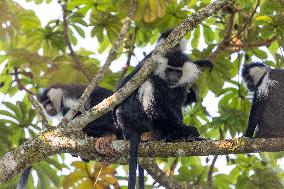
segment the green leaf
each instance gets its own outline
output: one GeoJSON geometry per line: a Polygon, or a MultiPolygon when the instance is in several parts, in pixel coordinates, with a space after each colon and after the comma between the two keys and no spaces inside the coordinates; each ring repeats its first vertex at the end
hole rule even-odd
{"type": "Polygon", "coordinates": [[[194,29],[193,37],[191,43],[192,48],[197,48],[199,43],[200,33],[200,26],[197,26],[195,30],[194,29]]]}

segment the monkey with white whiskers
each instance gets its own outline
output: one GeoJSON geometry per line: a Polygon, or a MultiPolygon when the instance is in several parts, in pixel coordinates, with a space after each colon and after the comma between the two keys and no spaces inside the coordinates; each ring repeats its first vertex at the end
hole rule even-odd
{"type": "MultiPolygon", "coordinates": [[[[83,93],[86,88],[86,85],[72,84],[74,85],[68,85],[56,84],[58,85],[53,85],[47,88],[42,90],[37,96],[38,100],[43,107],[48,116],[53,116],[51,117],[60,116],[64,116],[79,99],[83,93]]],[[[111,111],[109,112],[94,121],[88,124],[83,130],[88,136],[95,137],[100,137],[107,134],[115,134],[119,138],[121,138],[121,133],[120,129],[115,126],[113,120],[111,111]]],[[[77,114],[77,116],[84,112],[90,110],[94,106],[113,94],[113,92],[107,89],[100,87],[96,87],[98,88],[94,89],[90,96],[84,105],[82,106],[77,114]]]]}
{"type": "MultiPolygon", "coordinates": [[[[126,99],[114,109],[114,117],[117,125],[121,128],[124,135],[130,142],[129,178],[128,185],[128,189],[134,189],[136,181],[137,158],[138,148],[140,141],[140,137],[143,132],[151,131],[154,137],[159,140],[170,141],[185,140],[190,141],[199,140],[199,132],[194,126],[186,126],[183,122],[182,107],[187,104],[195,101],[196,95],[192,93],[193,89],[188,90],[188,86],[192,85],[201,73],[203,67],[212,68],[212,63],[206,60],[202,61],[196,61],[192,62],[183,52],[180,43],[173,48],[164,56],[157,57],[157,68],[151,76],[137,89],[126,99]]],[[[151,53],[149,54],[139,64],[134,71],[124,78],[120,86],[121,87],[135,75],[143,65],[145,60],[150,57],[151,53]]],[[[170,32],[163,33],[159,39],[158,44],[168,36],[170,32]]],[[[139,188],[143,189],[142,182],[139,182],[139,188]]],[[[139,173],[143,173],[139,168],[139,173]]]]}
{"type": "Polygon", "coordinates": [[[242,76],[250,92],[253,92],[253,99],[252,103],[249,117],[248,126],[244,136],[249,137],[253,137],[255,131],[255,137],[259,138],[280,137],[284,137],[284,95],[284,69],[271,69],[264,64],[256,62],[243,66],[242,72],[242,76]]]}

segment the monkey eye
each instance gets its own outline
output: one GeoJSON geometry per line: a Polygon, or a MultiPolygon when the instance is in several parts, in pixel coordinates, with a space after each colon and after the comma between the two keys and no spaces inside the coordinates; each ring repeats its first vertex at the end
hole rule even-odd
{"type": "Polygon", "coordinates": [[[49,104],[52,104],[51,100],[48,98],[46,100],[41,103],[45,106],[49,104]]]}

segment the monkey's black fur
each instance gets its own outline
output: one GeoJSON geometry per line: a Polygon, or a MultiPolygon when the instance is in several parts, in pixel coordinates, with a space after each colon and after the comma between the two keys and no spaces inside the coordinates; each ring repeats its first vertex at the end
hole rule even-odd
{"type": "MultiPolygon", "coordinates": [[[[195,127],[187,126],[183,124],[182,106],[196,100],[196,94],[189,93],[186,86],[190,82],[179,83],[184,73],[183,66],[186,64],[191,64],[193,70],[194,66],[197,73],[201,72],[199,65],[191,62],[187,56],[178,48],[174,48],[162,58],[166,59],[168,61],[161,60],[155,73],[150,76],[144,83],[127,98],[124,102],[114,109],[114,116],[116,123],[122,130],[124,135],[130,142],[129,178],[128,189],[134,189],[135,185],[137,164],[137,158],[138,148],[140,141],[140,135],[144,132],[151,131],[156,139],[160,140],[169,141],[185,140],[190,141],[198,139],[199,133],[195,127]]],[[[146,56],[144,60],[140,63],[132,73],[125,77],[121,84],[120,88],[137,73],[149,56],[146,56]]],[[[189,75],[188,81],[194,82],[197,78],[193,75],[189,75]]],[[[212,68],[212,63],[208,61],[208,64],[200,65],[212,68]]]]}
{"type": "Polygon", "coordinates": [[[244,136],[249,137],[253,137],[255,131],[255,137],[259,138],[278,137],[284,137],[284,118],[283,114],[284,108],[284,100],[283,96],[284,92],[284,70],[280,69],[269,69],[266,65],[256,62],[258,63],[252,63],[248,65],[244,65],[242,71],[242,75],[247,85],[249,90],[254,93],[249,117],[248,126],[244,136]]]}

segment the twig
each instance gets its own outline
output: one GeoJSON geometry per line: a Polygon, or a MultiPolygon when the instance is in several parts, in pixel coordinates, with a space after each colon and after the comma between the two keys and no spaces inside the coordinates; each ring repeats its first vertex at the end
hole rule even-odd
{"type": "Polygon", "coordinates": [[[222,41],[220,43],[217,47],[217,49],[208,56],[208,59],[212,61],[213,63],[213,61],[221,51],[225,49],[228,45],[230,41],[231,36],[234,23],[235,12],[233,12],[231,13],[225,28],[225,32],[224,32],[225,34],[222,41]]]}
{"type": "Polygon", "coordinates": [[[28,95],[28,98],[35,110],[39,119],[39,120],[42,124],[42,130],[44,131],[52,129],[53,127],[49,125],[45,115],[42,108],[41,107],[34,97],[32,95],[28,95]]]}
{"type": "Polygon", "coordinates": [[[213,159],[208,172],[207,182],[208,186],[210,189],[213,188],[213,183],[212,178],[213,174],[216,161],[217,161],[218,155],[215,155],[213,158],[213,159]]]}
{"type": "Polygon", "coordinates": [[[119,35],[111,50],[104,65],[100,68],[96,76],[95,77],[87,87],[86,89],[78,101],[76,105],[73,106],[64,117],[61,121],[58,126],[62,127],[72,119],[76,114],[81,105],[85,103],[90,95],[94,88],[98,86],[99,82],[101,81],[108,69],[113,60],[116,58],[116,54],[122,43],[130,27],[131,21],[133,20],[135,11],[136,9],[136,0],[131,0],[129,10],[128,16],[125,21],[122,27],[119,35]]]}
{"type": "Polygon", "coordinates": [[[231,45],[232,47],[241,48],[253,48],[263,46],[268,46],[274,41],[277,39],[277,35],[275,35],[270,39],[268,39],[254,42],[248,43],[232,44],[231,45]]]}
{"type": "Polygon", "coordinates": [[[35,95],[37,94],[33,92],[26,88],[21,82],[18,75],[19,74],[18,69],[19,68],[14,68],[15,76],[15,80],[17,84],[19,89],[22,90],[26,91],[26,92],[31,95],[35,95]]]}
{"type": "Polygon", "coordinates": [[[170,176],[174,174],[174,171],[179,161],[178,162],[179,158],[175,158],[175,159],[171,166],[170,167],[168,172],[167,173],[168,176],[170,176]]]}
{"type": "Polygon", "coordinates": [[[92,78],[88,75],[84,69],[80,60],[73,49],[70,39],[68,35],[68,31],[67,14],[67,10],[66,6],[67,2],[63,2],[61,6],[62,6],[63,14],[63,21],[64,37],[65,41],[70,51],[71,56],[74,62],[77,66],[77,68],[81,71],[88,81],[91,81],[92,78]]]}
{"type": "Polygon", "coordinates": [[[252,12],[248,17],[246,21],[243,26],[239,29],[237,34],[233,37],[235,38],[238,38],[243,31],[245,31],[245,28],[247,28],[256,12],[257,9],[260,3],[260,0],[257,0],[256,6],[255,7],[252,12]]]}

